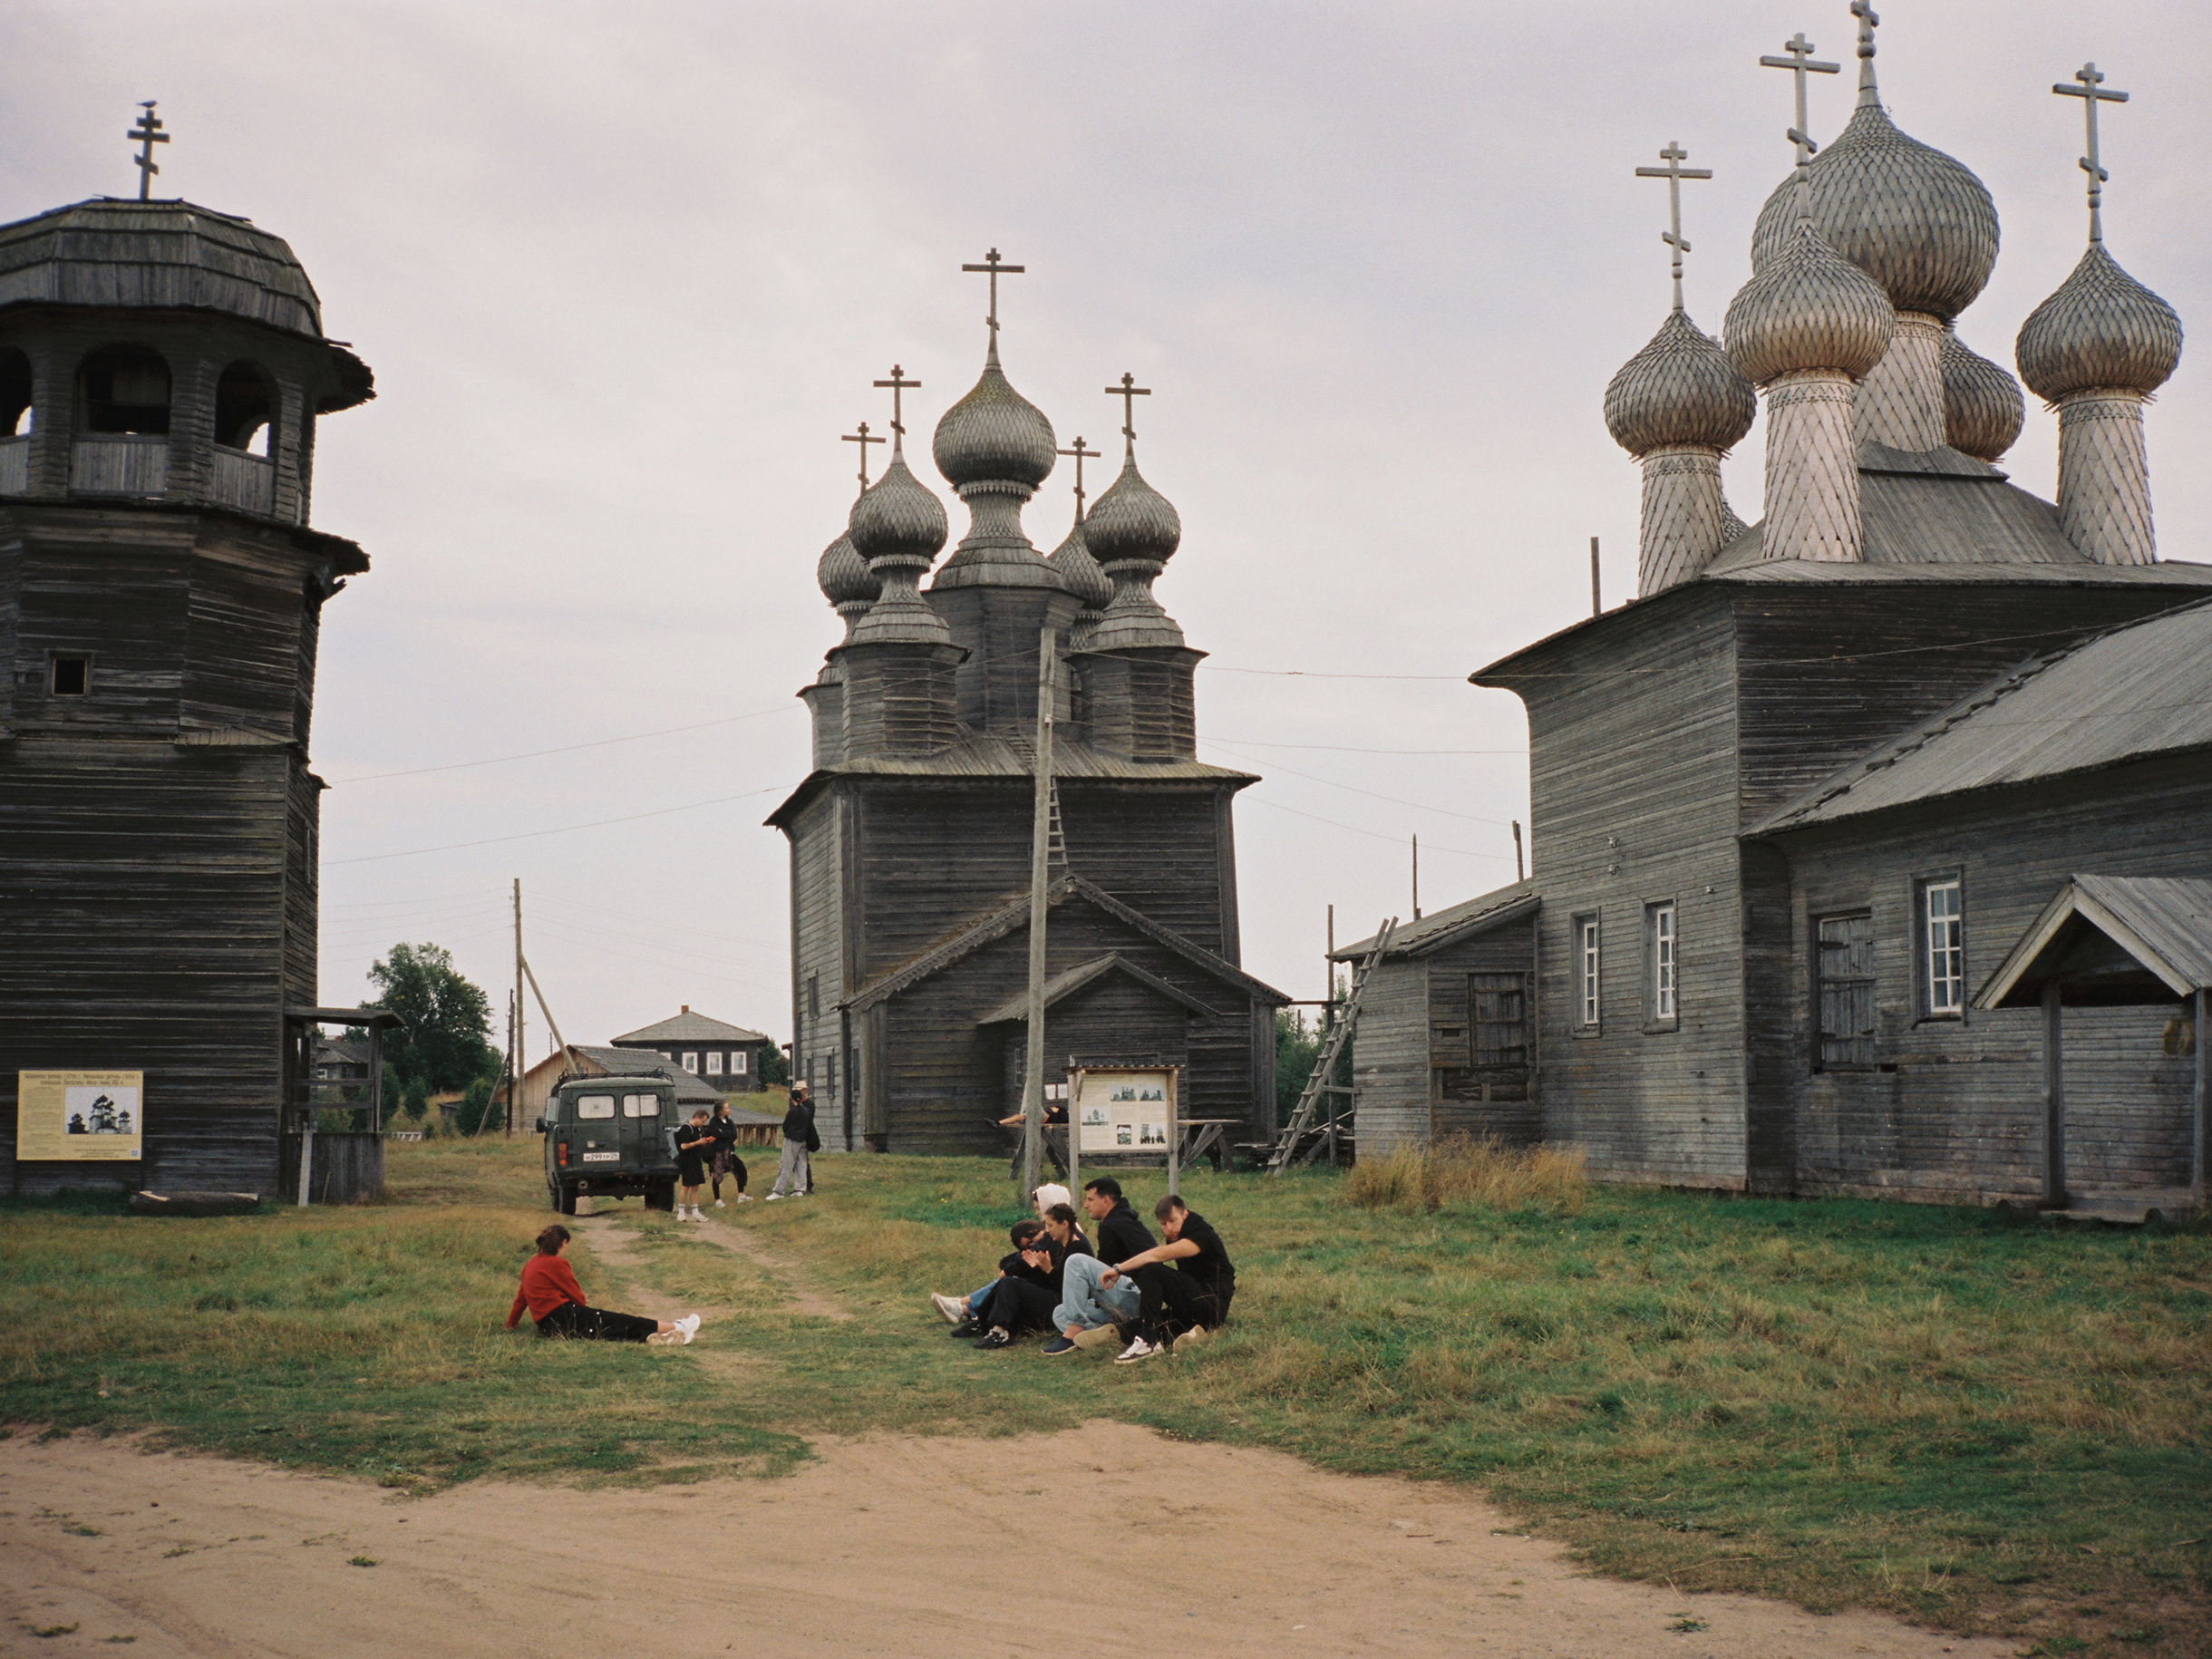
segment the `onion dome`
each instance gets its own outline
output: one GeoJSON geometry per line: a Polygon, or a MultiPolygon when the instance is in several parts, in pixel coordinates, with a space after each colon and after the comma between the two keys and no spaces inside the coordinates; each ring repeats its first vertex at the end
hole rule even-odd
{"type": "Polygon", "coordinates": [[[2114,388],[2147,394],[2163,383],[2177,368],[2182,344],[2182,328],[2174,308],[2121,270],[2099,242],[2092,242],[2066,282],[2030,315],[2016,338],[2016,359],[2023,380],[2040,396],[2053,403],[2069,394],[2096,388],[2114,388]]]}
{"type": "Polygon", "coordinates": [[[1882,288],[1857,266],[1839,257],[1810,225],[1800,221],[1794,240],[1761,267],[1732,301],[1722,329],[1728,354],[1741,374],[1759,385],[1794,371],[1827,370],[1861,378],[1881,359],[1895,329],[1894,311],[1882,288]]]}
{"type": "Polygon", "coordinates": [[[1077,521],[1061,545],[1046,558],[1070,591],[1076,595],[1086,610],[1102,610],[1113,596],[1113,584],[1105,575],[1087,546],[1084,523],[1077,521]]]}
{"type": "Polygon", "coordinates": [[[1118,564],[1140,561],[1153,565],[1155,575],[1179,547],[1182,529],[1176,509],[1142,479],[1131,453],[1115,481],[1091,506],[1082,528],[1088,551],[1105,573],[1113,574],[1118,564]]]}
{"type": "Polygon", "coordinates": [[[822,592],[833,606],[873,601],[880,592],[881,582],[858,553],[849,531],[841,535],[825,549],[818,564],[818,583],[822,592]]]}
{"type": "Polygon", "coordinates": [[[1946,443],[1961,452],[1992,464],[2000,460],[2020,435],[2024,420],[2024,398],[2019,383],[2004,369],[1967,348],[1946,325],[1939,349],[1946,443]]]}
{"type": "Polygon", "coordinates": [[[1665,446],[1697,445],[1724,451],[1743,438],[1756,413],[1756,393],[1720,346],[1679,310],[1672,312],[1653,339],[1617,373],[1606,389],[1603,412],[1609,432],[1623,448],[1637,458],[1665,446]]]}
{"type": "Polygon", "coordinates": [[[909,566],[925,571],[942,548],[948,535],[948,522],[942,502],[916,479],[897,451],[881,477],[861,495],[852,512],[848,533],[856,553],[878,577],[884,565],[909,566]]]}
{"type": "MultiPolygon", "coordinates": [[[[1948,322],[1979,295],[1991,276],[1999,246],[1999,227],[1993,199],[1980,179],[1957,160],[1898,131],[1880,105],[1862,91],[1862,101],[1843,132],[1809,161],[1813,224],[1834,250],[1878,283],[1896,310],[1929,314],[1948,322]]],[[[1754,231],[1752,256],[1756,273],[1786,253],[1797,218],[1795,175],[1783,180],[1764,204],[1754,231]]]]}
{"type": "Polygon", "coordinates": [[[1056,439],[1048,418],[1013,388],[1001,369],[994,342],[981,377],[970,393],[946,411],[936,428],[932,449],[937,469],[956,490],[983,482],[1013,482],[1033,490],[1051,473],[1056,461],[1056,439]]]}

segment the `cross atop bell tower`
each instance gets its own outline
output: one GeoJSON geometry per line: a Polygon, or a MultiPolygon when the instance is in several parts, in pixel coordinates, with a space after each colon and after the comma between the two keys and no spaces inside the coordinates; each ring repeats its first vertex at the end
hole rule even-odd
{"type": "Polygon", "coordinates": [[[2101,84],[2107,78],[2091,61],[2072,76],[2078,86],[2057,84],[2052,88],[2054,94],[2077,97],[2084,101],[2087,153],[2078,163],[2088,176],[2087,192],[2090,215],[2090,239],[2092,244],[2101,244],[2101,186],[2110,176],[2100,165],[2097,106],[2100,102],[2125,102],[2130,99],[2128,92],[2104,90],[2101,84]]]}
{"type": "Polygon", "coordinates": [[[963,273],[987,273],[989,280],[989,299],[986,321],[989,331],[989,354],[992,361],[996,361],[999,323],[996,313],[997,279],[1001,274],[1025,274],[1025,266],[1004,263],[994,246],[987,252],[985,262],[963,264],[963,273]]]}
{"type": "Polygon", "coordinates": [[[136,126],[126,132],[126,136],[140,142],[140,153],[133,163],[141,171],[140,201],[150,200],[150,180],[160,170],[152,159],[152,145],[170,143],[171,138],[162,131],[163,124],[155,113],[158,101],[146,101],[141,104],[142,112],[136,126]]]}
{"type": "Polygon", "coordinates": [[[1683,288],[1683,255],[1691,250],[1691,245],[1682,236],[1679,186],[1683,179],[1711,179],[1713,176],[1711,170],[1683,168],[1679,164],[1688,157],[1677,140],[1672,141],[1658,153],[1668,165],[1664,168],[1640,167],[1635,170],[1636,178],[1664,178],[1669,180],[1670,227],[1661,238],[1672,247],[1673,308],[1677,314],[1684,310],[1683,288]]]}

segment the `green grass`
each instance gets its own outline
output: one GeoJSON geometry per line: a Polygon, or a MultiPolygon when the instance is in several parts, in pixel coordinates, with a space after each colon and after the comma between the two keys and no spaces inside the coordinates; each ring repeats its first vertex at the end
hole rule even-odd
{"type": "MultiPolygon", "coordinates": [[[[675,1353],[542,1344],[499,1329],[529,1237],[545,1219],[532,1144],[436,1142],[392,1149],[393,1203],[358,1209],[148,1223],[53,1205],[0,1207],[0,1417],[20,1423],[157,1431],[172,1441],[420,1485],[496,1473],[556,1480],[687,1480],[721,1470],[787,1470],[816,1432],[1012,1434],[1112,1416],[1188,1437],[1281,1448],[1330,1469],[1480,1483],[1495,1501],[1609,1574],[1787,1596],[1816,1609],[1871,1605],[1955,1630],[2022,1632],[2052,1651],[2198,1654],[2212,1621],[2212,1238],[2200,1232],[2046,1232],[1980,1212],[1858,1202],[1770,1203],[1594,1188],[1497,1208],[1354,1205],[1336,1175],[1188,1177],[1186,1194],[1223,1229],[1241,1274],[1231,1328],[1196,1358],[1140,1367],[979,1353],[946,1339],[922,1293],[965,1289],[989,1274],[1014,1211],[997,1161],[832,1158],[814,1199],[723,1212],[776,1253],[766,1271],[625,1203],[630,1281],[711,1309],[707,1341],[675,1353]],[[854,1314],[847,1323],[798,1315],[783,1294],[797,1274],[854,1314]]],[[[620,1278],[576,1249],[586,1287],[621,1306],[620,1278]]],[[[1151,1175],[1130,1183],[1141,1209],[1159,1188],[1151,1175]]]]}

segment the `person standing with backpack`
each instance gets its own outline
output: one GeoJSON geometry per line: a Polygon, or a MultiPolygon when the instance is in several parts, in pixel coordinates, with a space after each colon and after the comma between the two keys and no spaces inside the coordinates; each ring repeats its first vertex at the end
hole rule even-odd
{"type": "Polygon", "coordinates": [[[778,1176],[768,1199],[773,1201],[787,1196],[803,1196],[811,1189],[810,1152],[820,1145],[814,1128],[814,1111],[808,1084],[796,1081],[791,1083],[787,1113],[782,1127],[782,1149],[778,1176]]]}

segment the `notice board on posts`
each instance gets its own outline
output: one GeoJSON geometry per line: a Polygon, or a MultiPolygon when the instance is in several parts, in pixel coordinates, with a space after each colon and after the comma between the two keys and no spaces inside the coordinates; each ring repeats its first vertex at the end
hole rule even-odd
{"type": "Polygon", "coordinates": [[[1071,1121],[1077,1137],[1077,1149],[1083,1156],[1167,1156],[1176,1133],[1179,1067],[1162,1066],[1076,1071],[1072,1079],[1071,1121]]]}
{"type": "Polygon", "coordinates": [[[16,1156],[22,1161],[102,1160],[135,1161],[143,1157],[143,1072],[141,1071],[20,1071],[16,1156]]]}

